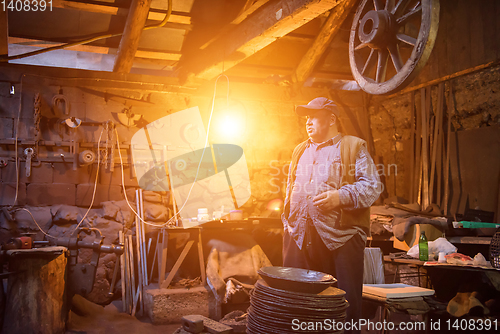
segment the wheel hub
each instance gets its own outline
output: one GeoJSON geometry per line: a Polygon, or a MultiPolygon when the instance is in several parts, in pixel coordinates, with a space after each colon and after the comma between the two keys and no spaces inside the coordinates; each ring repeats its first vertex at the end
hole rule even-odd
{"type": "Polygon", "coordinates": [[[377,49],[385,48],[394,35],[393,22],[392,16],[387,10],[369,10],[364,16],[360,22],[358,34],[360,41],[364,44],[377,49]]]}

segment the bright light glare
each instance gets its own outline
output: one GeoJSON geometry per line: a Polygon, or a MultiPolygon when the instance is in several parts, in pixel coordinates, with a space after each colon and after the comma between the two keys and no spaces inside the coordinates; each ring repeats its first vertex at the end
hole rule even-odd
{"type": "Polygon", "coordinates": [[[240,136],[241,136],[243,129],[243,125],[241,120],[233,115],[227,115],[222,118],[219,124],[218,131],[219,129],[219,135],[220,135],[226,138],[236,138],[240,136]]]}

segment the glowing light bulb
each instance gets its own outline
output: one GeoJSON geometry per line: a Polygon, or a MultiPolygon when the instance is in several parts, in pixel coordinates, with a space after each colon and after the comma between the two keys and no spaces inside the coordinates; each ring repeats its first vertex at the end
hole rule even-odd
{"type": "Polygon", "coordinates": [[[240,136],[242,131],[242,126],[241,122],[238,118],[231,115],[226,115],[221,121],[219,126],[219,130],[221,135],[226,138],[235,138],[240,136]]]}

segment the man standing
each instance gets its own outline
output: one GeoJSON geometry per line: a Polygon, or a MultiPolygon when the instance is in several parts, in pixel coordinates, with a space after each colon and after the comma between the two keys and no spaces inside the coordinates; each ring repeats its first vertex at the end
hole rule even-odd
{"type": "Polygon", "coordinates": [[[306,128],[309,139],[299,144],[293,152],[288,179],[284,211],[282,219],[284,225],[283,256],[284,266],[315,270],[331,274],[338,279],[338,287],[346,292],[346,297],[350,305],[347,311],[347,321],[360,319],[361,315],[364,249],[370,226],[369,208],[381,193],[379,178],[374,164],[367,150],[365,141],[357,137],[342,135],[337,128],[339,111],[335,103],[325,97],[318,97],[307,104],[296,107],[296,114],[307,117],[306,128]]]}

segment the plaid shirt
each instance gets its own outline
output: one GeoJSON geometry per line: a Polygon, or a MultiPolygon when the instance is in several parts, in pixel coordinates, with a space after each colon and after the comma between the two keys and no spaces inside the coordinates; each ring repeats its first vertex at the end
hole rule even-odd
{"type": "Polygon", "coordinates": [[[342,168],[340,146],[342,138],[341,133],[320,145],[309,140],[303,153],[299,160],[296,171],[296,178],[294,184],[290,185],[291,179],[288,175],[287,195],[290,186],[292,186],[289,217],[283,217],[284,228],[286,228],[301,250],[308,221],[314,225],[325,245],[331,250],[337,249],[358,232],[366,242],[366,232],[359,225],[340,229],[340,208],[346,210],[370,207],[380,194],[379,179],[375,166],[369,154],[364,146],[359,151],[356,158],[355,173],[356,182],[339,187],[342,181],[342,168]],[[327,190],[339,190],[340,207],[332,211],[324,212],[313,205],[313,198],[327,190]]]}

